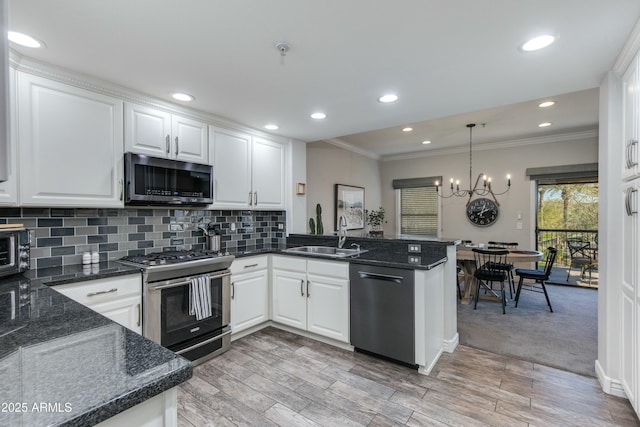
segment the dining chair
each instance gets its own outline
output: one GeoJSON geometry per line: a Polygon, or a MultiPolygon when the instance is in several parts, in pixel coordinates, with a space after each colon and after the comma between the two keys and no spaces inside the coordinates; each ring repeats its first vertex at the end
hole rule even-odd
{"type": "Polygon", "coordinates": [[[474,309],[476,309],[479,297],[479,293],[481,287],[493,295],[501,299],[503,315],[506,313],[506,295],[504,285],[505,280],[507,280],[507,272],[503,269],[499,269],[496,267],[502,264],[506,264],[506,259],[509,251],[505,249],[501,250],[494,250],[473,248],[474,256],[476,267],[474,274],[476,281],[475,298],[474,309]],[[492,287],[493,282],[500,282],[500,295],[496,294],[492,287]]]}
{"type": "Polygon", "coordinates": [[[590,246],[590,242],[584,241],[580,238],[567,238],[567,245],[570,255],[570,262],[566,281],[568,282],[569,280],[572,268],[576,267],[581,269],[581,278],[584,279],[585,274],[588,270],[589,276],[589,284],[591,284],[592,274],[592,269],[595,265],[590,246]]]}
{"type": "Polygon", "coordinates": [[[515,307],[518,307],[519,297],[524,285],[524,279],[530,279],[535,281],[532,284],[526,285],[525,289],[531,291],[544,293],[550,312],[553,312],[552,306],[546,289],[545,282],[549,279],[557,254],[557,249],[552,247],[547,248],[547,253],[545,261],[545,265],[543,270],[533,269],[516,269],[515,274],[519,276],[519,280],[515,300],[515,307]],[[541,285],[538,287],[534,286],[537,284],[541,285]]]}
{"type": "MultiPolygon", "coordinates": [[[[513,273],[514,269],[514,265],[508,262],[504,264],[496,266],[496,268],[506,271],[508,275],[509,284],[510,298],[513,299],[513,295],[515,292],[515,282],[513,273]]],[[[517,249],[519,244],[516,242],[506,242],[488,241],[488,249],[517,249]]]]}

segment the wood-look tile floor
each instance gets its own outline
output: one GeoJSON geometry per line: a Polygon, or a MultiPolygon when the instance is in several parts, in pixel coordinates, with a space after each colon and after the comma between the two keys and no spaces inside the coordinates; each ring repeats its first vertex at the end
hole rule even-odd
{"type": "Polygon", "coordinates": [[[452,354],[444,353],[429,376],[419,374],[414,370],[362,354],[347,351],[274,328],[269,327],[232,343],[231,351],[194,368],[193,378],[181,385],[178,392],[178,426],[217,426],[472,426],[489,425],[514,426],[639,426],[639,421],[627,400],[603,394],[597,380],[517,359],[461,346],[452,354]]]}

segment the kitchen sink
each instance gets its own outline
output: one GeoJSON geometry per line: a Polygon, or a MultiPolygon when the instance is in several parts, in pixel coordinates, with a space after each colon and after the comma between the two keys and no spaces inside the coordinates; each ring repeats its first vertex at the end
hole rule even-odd
{"type": "Polygon", "coordinates": [[[326,246],[301,246],[299,247],[290,248],[281,250],[286,253],[304,254],[304,255],[324,257],[339,258],[344,258],[358,255],[369,251],[365,249],[348,249],[326,246]]]}

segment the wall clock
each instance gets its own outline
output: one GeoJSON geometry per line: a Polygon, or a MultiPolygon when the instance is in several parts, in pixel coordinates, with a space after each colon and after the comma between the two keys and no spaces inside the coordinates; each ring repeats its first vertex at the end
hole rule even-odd
{"type": "Polygon", "coordinates": [[[466,214],[469,221],[476,226],[490,226],[497,220],[499,211],[497,204],[493,200],[486,198],[478,198],[470,202],[466,209],[466,214]]]}

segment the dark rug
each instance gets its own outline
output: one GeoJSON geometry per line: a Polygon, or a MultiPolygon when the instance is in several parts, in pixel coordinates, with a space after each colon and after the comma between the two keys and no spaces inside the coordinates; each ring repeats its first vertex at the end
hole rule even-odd
{"type": "Polygon", "coordinates": [[[460,344],[500,354],[513,356],[533,362],[588,376],[595,376],[595,361],[597,357],[597,289],[584,288],[572,286],[546,285],[554,312],[550,313],[543,294],[523,290],[517,309],[512,300],[508,300],[505,315],[502,314],[501,304],[497,302],[479,300],[477,309],[473,310],[473,302],[468,305],[458,304],[458,328],[460,344]]]}

